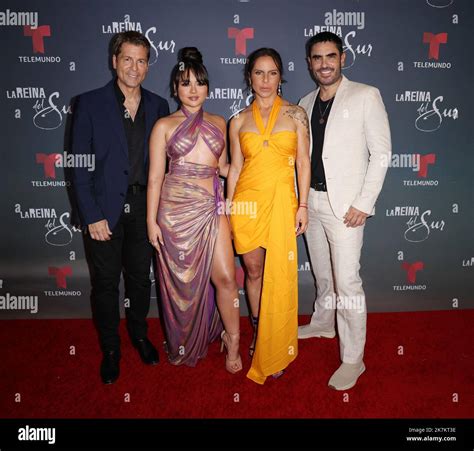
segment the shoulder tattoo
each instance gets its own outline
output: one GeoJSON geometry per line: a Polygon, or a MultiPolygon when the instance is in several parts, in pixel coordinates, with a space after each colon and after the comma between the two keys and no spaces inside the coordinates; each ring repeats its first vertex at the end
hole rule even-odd
{"type": "Polygon", "coordinates": [[[304,127],[309,137],[309,123],[307,115],[305,111],[302,107],[295,105],[290,105],[283,115],[287,115],[288,116],[294,120],[301,123],[304,127]]]}

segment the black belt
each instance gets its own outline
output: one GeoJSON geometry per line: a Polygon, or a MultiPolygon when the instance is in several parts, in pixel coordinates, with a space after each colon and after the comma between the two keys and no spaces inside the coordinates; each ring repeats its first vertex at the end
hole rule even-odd
{"type": "Polygon", "coordinates": [[[147,187],[146,185],[134,184],[128,186],[128,193],[136,195],[135,194],[146,191],[147,187]]]}
{"type": "Polygon", "coordinates": [[[326,183],[322,182],[311,183],[311,188],[315,189],[317,191],[322,191],[327,192],[327,187],[326,183]]]}

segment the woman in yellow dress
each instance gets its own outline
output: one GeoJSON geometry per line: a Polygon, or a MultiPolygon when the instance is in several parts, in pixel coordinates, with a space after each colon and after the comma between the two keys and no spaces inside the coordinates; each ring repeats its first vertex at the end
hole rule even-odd
{"type": "Polygon", "coordinates": [[[252,365],[246,377],[262,385],[268,376],[279,377],[285,369],[297,356],[298,298],[297,253],[296,237],[304,233],[308,225],[307,202],[310,183],[309,128],[306,112],[300,107],[281,98],[281,87],[283,67],[280,55],[274,49],[261,48],[249,55],[245,71],[246,82],[253,94],[254,99],[251,105],[232,118],[230,125],[231,165],[228,173],[227,188],[230,210],[230,217],[236,251],[243,256],[246,275],[246,290],[249,300],[254,328],[254,338],[251,347],[252,365]],[[299,198],[299,204],[295,192],[295,165],[297,175],[299,198]]]}

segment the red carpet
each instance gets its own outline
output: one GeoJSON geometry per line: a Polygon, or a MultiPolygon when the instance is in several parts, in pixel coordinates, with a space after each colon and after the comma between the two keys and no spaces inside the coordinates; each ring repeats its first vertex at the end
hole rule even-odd
{"type": "MultiPolygon", "coordinates": [[[[242,354],[245,370],[237,375],[228,374],[224,367],[224,356],[218,352],[219,344],[210,345],[208,356],[196,368],[176,367],[166,362],[162,346],[163,336],[157,319],[150,320],[150,339],[159,345],[161,361],[157,367],[144,366],[130,343],[122,323],[122,348],[121,377],[115,385],[102,386],[99,376],[100,355],[92,320],[40,320],[2,321],[0,331],[2,368],[0,378],[0,417],[8,418],[474,418],[473,361],[474,310],[405,313],[369,313],[365,363],[367,368],[356,387],[344,393],[329,389],[326,382],[339,364],[337,339],[313,339],[299,341],[299,356],[280,380],[268,379],[263,387],[244,377],[249,366],[248,347],[251,336],[250,323],[242,317],[242,354]],[[70,346],[75,346],[75,355],[70,355],[70,346]],[[403,346],[403,355],[398,354],[398,346],[403,346]],[[18,392],[22,402],[14,402],[18,392]]],[[[306,323],[309,317],[300,317],[300,323],[306,323]]]]}

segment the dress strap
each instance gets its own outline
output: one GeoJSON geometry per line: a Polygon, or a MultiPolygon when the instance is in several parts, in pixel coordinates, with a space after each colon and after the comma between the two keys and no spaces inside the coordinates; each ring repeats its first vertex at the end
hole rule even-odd
{"type": "Polygon", "coordinates": [[[214,124],[204,119],[204,112],[202,108],[193,113],[189,111],[182,105],[181,109],[186,119],[181,123],[173,133],[168,142],[168,147],[170,156],[175,159],[187,155],[195,146],[200,135],[218,161],[220,157],[224,146],[224,137],[222,131],[214,124]]]}
{"type": "Polygon", "coordinates": [[[280,96],[277,96],[274,101],[268,120],[267,125],[268,126],[264,127],[263,120],[258,106],[256,101],[253,102],[252,107],[253,117],[258,129],[261,134],[267,138],[270,136],[276,122],[280,109],[282,102],[280,96]]]}

